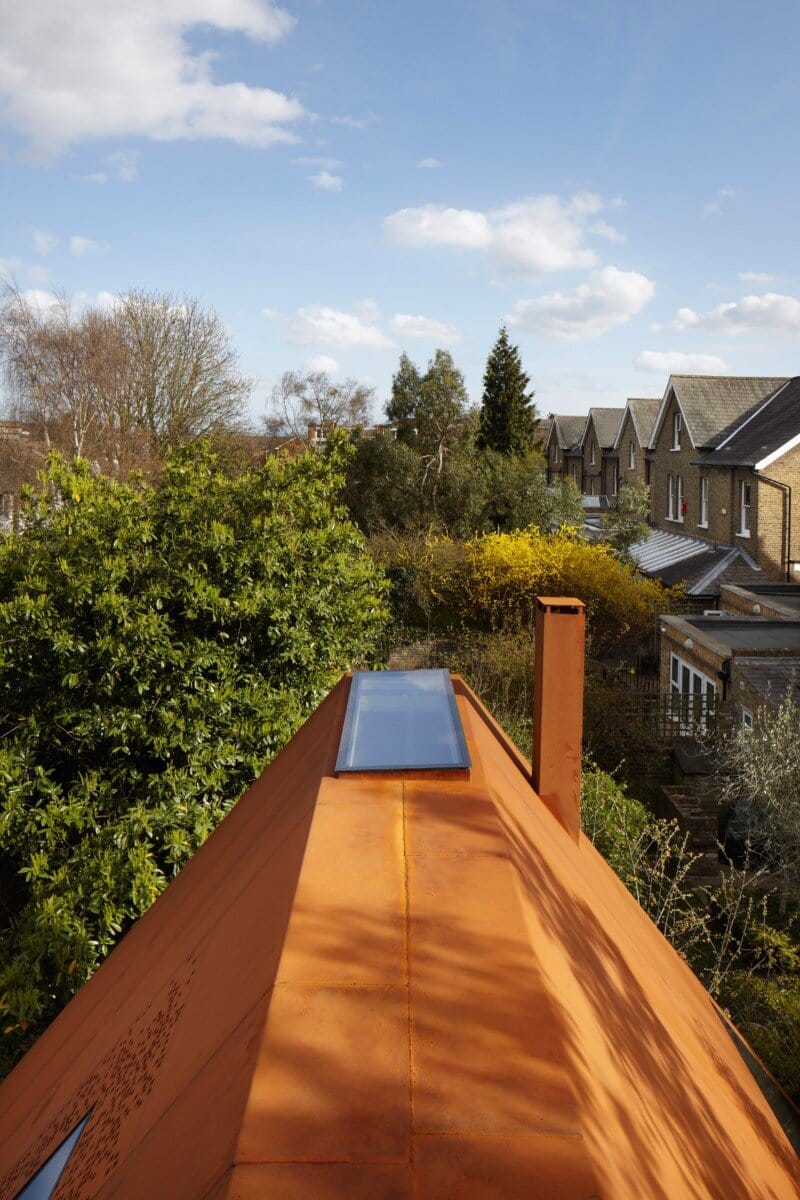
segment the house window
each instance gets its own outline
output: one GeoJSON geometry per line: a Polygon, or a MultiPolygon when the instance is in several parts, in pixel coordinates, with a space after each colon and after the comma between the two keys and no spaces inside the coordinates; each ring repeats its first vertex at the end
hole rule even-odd
{"type": "Polygon", "coordinates": [[[753,729],[753,715],[751,711],[744,708],[741,709],[742,727],[749,729],[753,729]]]}
{"type": "Polygon", "coordinates": [[[591,443],[590,448],[590,465],[595,466],[595,447],[594,443],[591,443]]]}
{"type": "Polygon", "coordinates": [[[630,470],[635,469],[635,445],[632,439],[629,444],[628,466],[630,470]]]}
{"type": "Polygon", "coordinates": [[[682,421],[680,412],[676,411],[673,416],[673,441],[671,449],[674,450],[679,450],[681,447],[680,438],[682,421]]]}
{"type": "Polygon", "coordinates": [[[553,449],[553,463],[556,464],[558,463],[558,446],[557,442],[554,442],[553,449]]]}
{"type": "Polygon", "coordinates": [[[679,474],[676,478],[676,520],[682,523],[686,509],[683,499],[682,488],[682,478],[679,474]]]}
{"type": "Polygon", "coordinates": [[[674,481],[675,477],[670,473],[668,476],[668,506],[667,519],[672,520],[674,519],[674,481]]]}
{"type": "Polygon", "coordinates": [[[618,493],[618,465],[615,461],[612,466],[612,495],[616,496],[618,493]]]}
{"type": "Polygon", "coordinates": [[[670,654],[670,720],[677,725],[682,736],[705,731],[708,717],[714,716],[716,700],[716,683],[709,677],[675,654],[670,654]]]}
{"type": "Polygon", "coordinates": [[[700,480],[700,516],[699,527],[708,528],[709,481],[708,477],[703,476],[700,480]]]}
{"type": "Polygon", "coordinates": [[[590,484],[590,493],[592,496],[596,495],[596,484],[597,482],[596,477],[592,477],[590,484]]]}
{"type": "Polygon", "coordinates": [[[744,481],[740,483],[740,526],[739,535],[750,537],[751,490],[750,483],[744,481]]]}

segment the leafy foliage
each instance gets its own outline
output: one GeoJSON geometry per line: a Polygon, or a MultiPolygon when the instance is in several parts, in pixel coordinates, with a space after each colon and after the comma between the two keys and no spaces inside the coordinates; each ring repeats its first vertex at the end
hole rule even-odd
{"type": "Polygon", "coordinates": [[[596,643],[639,637],[651,630],[654,610],[667,604],[669,594],[658,582],[640,577],[632,568],[618,561],[608,545],[587,543],[572,529],[564,527],[552,536],[535,528],[483,535],[459,546],[447,539],[429,540],[418,564],[418,595],[434,612],[437,608],[451,614],[467,614],[489,625],[532,622],[537,595],[574,595],[585,602],[592,635],[596,643]]]}
{"type": "Polygon", "coordinates": [[[336,499],[342,478],[344,450],[336,440],[329,454],[312,454],[227,478],[206,446],[170,457],[159,488],[94,476],[86,463],[51,459],[37,492],[28,496],[24,531],[0,544],[0,781],[0,879],[0,982],[6,1066],[22,1051],[183,864],[341,674],[368,650],[384,621],[384,581],[336,499]]]}
{"type": "Polygon", "coordinates": [[[523,370],[519,350],[509,342],[507,327],[503,325],[487,361],[484,377],[484,387],[477,444],[479,449],[491,449],[504,456],[524,454],[534,448],[536,411],[533,405],[533,391],[528,391],[530,380],[523,370]]]}
{"type": "Polygon", "coordinates": [[[625,484],[620,487],[617,499],[617,506],[606,515],[604,524],[606,537],[623,561],[630,561],[630,548],[646,536],[648,531],[646,523],[650,508],[650,487],[640,482],[625,484]]]}

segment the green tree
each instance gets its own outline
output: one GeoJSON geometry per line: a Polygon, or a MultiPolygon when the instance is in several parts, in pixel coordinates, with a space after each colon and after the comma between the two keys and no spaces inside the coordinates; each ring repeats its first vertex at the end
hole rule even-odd
{"type": "Polygon", "coordinates": [[[632,546],[643,539],[647,535],[648,529],[646,523],[650,507],[650,487],[638,481],[633,484],[621,485],[617,499],[617,506],[606,515],[604,523],[606,538],[623,561],[630,561],[630,551],[632,546]]]}
{"type": "Polygon", "coordinates": [[[23,532],[0,544],[0,997],[2,1001],[0,1060],[7,1067],[52,1017],[197,848],[268,760],[277,752],[343,671],[361,659],[384,624],[384,581],[337,500],[346,450],[338,438],[328,450],[227,477],[205,445],[170,456],[158,488],[94,475],[85,462],[52,459],[37,491],[27,497],[23,532]]]}
{"type": "Polygon", "coordinates": [[[389,421],[396,426],[397,440],[403,443],[414,444],[416,437],[416,417],[419,401],[422,378],[416,366],[404,351],[401,355],[397,371],[393,377],[391,396],[386,406],[386,414],[389,421]]]}
{"type": "Polygon", "coordinates": [[[477,444],[480,449],[491,449],[505,456],[523,454],[534,448],[536,411],[532,403],[534,392],[528,391],[530,380],[523,370],[518,348],[509,343],[507,327],[503,325],[488,358],[484,376],[484,387],[477,444]]]}

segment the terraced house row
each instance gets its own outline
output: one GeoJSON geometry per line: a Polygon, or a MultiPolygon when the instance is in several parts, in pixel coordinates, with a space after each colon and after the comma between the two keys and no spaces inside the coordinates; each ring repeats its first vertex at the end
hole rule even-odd
{"type": "Polygon", "coordinates": [[[769,579],[800,580],[800,377],[787,378],[672,375],[661,398],[630,398],[623,408],[592,408],[587,416],[551,415],[545,441],[548,480],[571,477],[587,499],[587,510],[614,506],[621,486],[639,481],[650,486],[649,534],[635,553],[645,570],[660,563],[659,575],[668,583],[681,578],[704,586],[759,576],[769,579]]]}

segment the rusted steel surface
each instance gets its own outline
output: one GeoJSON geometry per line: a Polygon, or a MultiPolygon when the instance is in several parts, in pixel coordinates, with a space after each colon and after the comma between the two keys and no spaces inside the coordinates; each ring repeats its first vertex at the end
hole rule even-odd
{"type": "Polygon", "coordinates": [[[585,611],[584,603],[573,597],[544,597],[537,599],[535,634],[534,709],[532,764],[533,788],[577,843],[580,830],[580,801],[584,679],[585,611]]]}
{"type": "Polygon", "coordinates": [[[573,837],[532,791],[527,767],[461,681],[454,681],[473,766],[469,777],[333,777],[347,685],[344,680],[0,1088],[0,1200],[11,1200],[85,1105],[94,1111],[54,1200],[263,1200],[445,1200],[590,1200],[781,1200],[800,1196],[798,1163],[703,989],[588,842],[573,837]]]}

